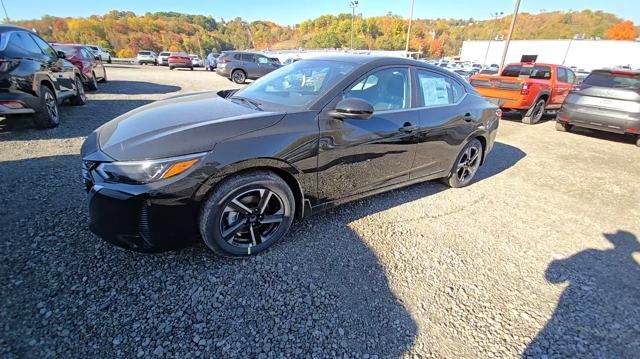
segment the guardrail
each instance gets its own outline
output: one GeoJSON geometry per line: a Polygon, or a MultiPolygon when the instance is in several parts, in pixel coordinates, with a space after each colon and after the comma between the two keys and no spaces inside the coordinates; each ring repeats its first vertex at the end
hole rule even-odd
{"type": "Polygon", "coordinates": [[[137,64],[137,62],[135,58],[112,58],[112,63],[119,64],[129,64],[134,65],[132,64],[137,64]]]}

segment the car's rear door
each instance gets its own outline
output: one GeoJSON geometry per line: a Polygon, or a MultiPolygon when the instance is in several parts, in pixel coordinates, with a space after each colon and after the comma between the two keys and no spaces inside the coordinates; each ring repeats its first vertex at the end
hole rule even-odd
{"type": "Polygon", "coordinates": [[[556,72],[555,85],[553,89],[552,99],[551,104],[560,106],[564,101],[569,92],[572,88],[575,80],[575,75],[567,69],[563,67],[556,67],[556,72]]]}
{"type": "Polygon", "coordinates": [[[427,69],[416,69],[417,102],[420,109],[420,128],[417,132],[419,141],[412,173],[412,178],[428,176],[438,173],[448,173],[452,162],[458,154],[460,148],[464,142],[479,126],[482,112],[472,106],[471,101],[466,101],[466,91],[457,79],[444,73],[427,69]]]}
{"type": "Polygon", "coordinates": [[[28,34],[39,47],[44,54],[44,59],[47,63],[48,67],[52,74],[56,78],[61,90],[67,95],[75,91],[74,89],[75,79],[75,69],[74,65],[64,59],[59,57],[57,51],[52,48],[49,44],[36,35],[28,33],[28,34]]]}
{"type": "Polygon", "coordinates": [[[260,77],[259,66],[258,67],[256,56],[253,54],[241,53],[242,64],[247,74],[247,78],[255,78],[260,77]]]}
{"type": "Polygon", "coordinates": [[[412,108],[412,84],[409,67],[396,66],[373,70],[349,86],[332,101],[319,116],[320,133],[318,163],[319,198],[325,202],[360,194],[379,188],[400,183],[408,180],[416,149],[416,140],[413,131],[419,127],[419,110],[412,108]],[[370,103],[376,112],[368,119],[336,119],[329,116],[327,111],[334,109],[340,100],[353,97],[360,98],[370,103]]]}

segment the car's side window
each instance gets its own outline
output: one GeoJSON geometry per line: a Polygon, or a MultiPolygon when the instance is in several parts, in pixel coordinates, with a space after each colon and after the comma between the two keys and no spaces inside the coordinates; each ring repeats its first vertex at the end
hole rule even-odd
{"type": "Polygon", "coordinates": [[[250,54],[242,54],[242,61],[249,62],[255,62],[254,55],[250,54]]]}
{"type": "Polygon", "coordinates": [[[568,82],[567,78],[567,74],[566,69],[561,67],[557,67],[557,77],[559,82],[566,83],[568,82]]]}
{"type": "Polygon", "coordinates": [[[29,34],[23,31],[12,32],[9,43],[13,50],[21,54],[28,55],[28,54],[35,55],[42,55],[43,53],[39,46],[36,44],[29,34]]]}
{"type": "Polygon", "coordinates": [[[464,94],[464,88],[455,81],[444,75],[433,72],[421,70],[417,70],[417,75],[422,101],[422,105],[426,107],[448,105],[457,102],[464,94]]]}
{"type": "Polygon", "coordinates": [[[51,58],[55,60],[58,56],[57,53],[48,43],[36,36],[29,34],[29,35],[37,44],[40,47],[41,51],[51,58]]]}
{"type": "Polygon", "coordinates": [[[344,93],[343,98],[360,98],[370,103],[373,107],[375,111],[382,111],[406,109],[410,107],[410,96],[409,73],[407,68],[388,68],[371,73],[357,83],[344,93]]]}
{"type": "Polygon", "coordinates": [[[270,63],[270,61],[267,57],[263,56],[257,56],[258,63],[261,64],[266,64],[270,63]]]}
{"type": "Polygon", "coordinates": [[[575,73],[571,70],[568,69],[566,70],[567,74],[567,83],[573,84],[576,82],[576,78],[575,73]]]}

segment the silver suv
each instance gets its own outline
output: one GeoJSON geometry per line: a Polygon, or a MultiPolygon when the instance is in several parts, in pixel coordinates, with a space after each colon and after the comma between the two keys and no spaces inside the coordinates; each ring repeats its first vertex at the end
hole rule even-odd
{"type": "Polygon", "coordinates": [[[223,52],[217,60],[216,74],[227,78],[235,83],[242,84],[248,79],[257,79],[281,67],[282,66],[263,54],[257,53],[229,51],[231,52],[223,52]]]}
{"type": "Polygon", "coordinates": [[[138,52],[137,57],[137,63],[141,65],[146,64],[150,64],[157,65],[157,54],[152,51],[142,50],[138,52]]]}

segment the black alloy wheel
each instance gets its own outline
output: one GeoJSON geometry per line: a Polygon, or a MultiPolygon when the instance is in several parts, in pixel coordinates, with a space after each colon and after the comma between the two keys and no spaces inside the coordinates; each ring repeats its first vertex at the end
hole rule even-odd
{"type": "Polygon", "coordinates": [[[464,187],[470,184],[477,172],[482,161],[483,151],[483,147],[479,140],[474,139],[466,145],[458,156],[451,173],[445,182],[451,187],[456,188],[464,187]]]}
{"type": "Polygon", "coordinates": [[[40,91],[41,111],[35,114],[33,118],[35,123],[37,127],[42,128],[53,128],[59,126],[59,113],[58,104],[54,94],[49,87],[42,85],[40,91]]]}
{"type": "Polygon", "coordinates": [[[292,223],[295,206],[295,199],[291,190],[285,182],[278,176],[268,171],[255,171],[231,177],[224,181],[214,189],[203,205],[200,217],[200,231],[204,241],[212,250],[218,254],[229,257],[237,257],[253,255],[265,250],[284,236],[292,223]]]}

